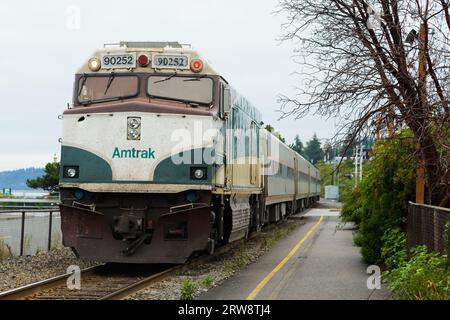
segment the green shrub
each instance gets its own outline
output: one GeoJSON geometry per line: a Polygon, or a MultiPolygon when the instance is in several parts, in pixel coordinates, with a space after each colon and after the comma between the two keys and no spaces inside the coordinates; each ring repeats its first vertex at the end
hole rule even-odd
{"type": "Polygon", "coordinates": [[[362,200],[361,190],[360,186],[349,193],[343,200],[343,206],[341,212],[341,217],[344,222],[354,221],[358,226],[361,222],[363,201],[362,200]]]}
{"type": "Polygon", "coordinates": [[[383,245],[381,249],[381,257],[388,269],[393,269],[398,268],[404,265],[407,261],[407,236],[405,232],[398,228],[393,228],[386,231],[382,238],[383,245]]]}
{"type": "Polygon", "coordinates": [[[183,281],[181,289],[181,300],[191,300],[195,297],[194,296],[197,286],[191,279],[187,279],[183,281]]]}
{"type": "Polygon", "coordinates": [[[430,254],[425,246],[418,246],[411,250],[412,255],[410,260],[400,264],[398,267],[384,273],[384,277],[388,282],[390,287],[394,292],[396,298],[404,300],[450,300],[450,271],[447,267],[447,256],[432,252],[430,254]]]}
{"type": "Polygon", "coordinates": [[[376,154],[373,160],[369,161],[365,167],[363,180],[355,190],[346,197],[342,211],[342,217],[344,221],[354,221],[358,226],[358,232],[355,243],[361,246],[361,252],[365,261],[371,264],[383,262],[381,247],[383,246],[382,238],[388,229],[395,228],[403,229],[407,212],[408,201],[414,200],[415,192],[415,179],[414,175],[415,163],[414,156],[415,145],[411,134],[407,129],[390,139],[377,141],[372,151],[376,154]]]}

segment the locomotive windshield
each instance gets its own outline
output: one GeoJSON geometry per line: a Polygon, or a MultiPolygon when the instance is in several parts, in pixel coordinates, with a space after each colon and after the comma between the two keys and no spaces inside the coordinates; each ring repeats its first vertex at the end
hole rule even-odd
{"type": "Polygon", "coordinates": [[[167,76],[150,76],[148,82],[147,93],[151,96],[161,98],[204,104],[211,104],[213,100],[213,82],[211,78],[201,77],[181,77],[174,74],[167,76]]]}
{"type": "Polygon", "coordinates": [[[78,92],[78,101],[82,104],[87,104],[106,101],[117,100],[129,97],[132,97],[138,94],[138,83],[139,85],[138,77],[134,76],[120,76],[113,73],[107,75],[95,76],[84,75],[79,79],[78,92]]]}

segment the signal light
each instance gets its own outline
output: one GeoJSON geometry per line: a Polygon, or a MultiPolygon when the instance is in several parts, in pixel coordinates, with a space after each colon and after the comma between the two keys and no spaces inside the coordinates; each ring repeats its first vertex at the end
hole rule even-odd
{"type": "Polygon", "coordinates": [[[138,62],[141,67],[146,67],[148,65],[150,61],[148,56],[143,54],[138,57],[138,62]]]}
{"type": "Polygon", "coordinates": [[[191,62],[191,70],[194,72],[198,73],[202,71],[203,67],[203,62],[201,60],[197,59],[191,62]]]}

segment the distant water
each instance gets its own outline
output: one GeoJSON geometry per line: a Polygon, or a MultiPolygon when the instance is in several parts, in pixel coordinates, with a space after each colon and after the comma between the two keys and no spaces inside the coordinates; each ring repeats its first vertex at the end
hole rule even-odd
{"type": "Polygon", "coordinates": [[[48,192],[36,190],[12,190],[12,195],[16,197],[25,198],[36,198],[45,196],[49,194],[48,192]]]}

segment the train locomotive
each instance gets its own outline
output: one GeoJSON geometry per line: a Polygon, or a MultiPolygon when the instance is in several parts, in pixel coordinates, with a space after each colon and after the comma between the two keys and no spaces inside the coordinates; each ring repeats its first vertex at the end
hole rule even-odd
{"type": "Polygon", "coordinates": [[[96,50],[75,75],[73,103],[62,115],[63,131],[61,143],[60,201],[61,223],[64,245],[71,248],[82,258],[95,261],[129,263],[182,263],[199,252],[213,253],[216,247],[245,237],[267,224],[279,221],[317,201],[320,193],[320,178],[318,169],[264,128],[260,111],[241,95],[196,51],[189,46],[173,42],[123,42],[96,50]]]}

